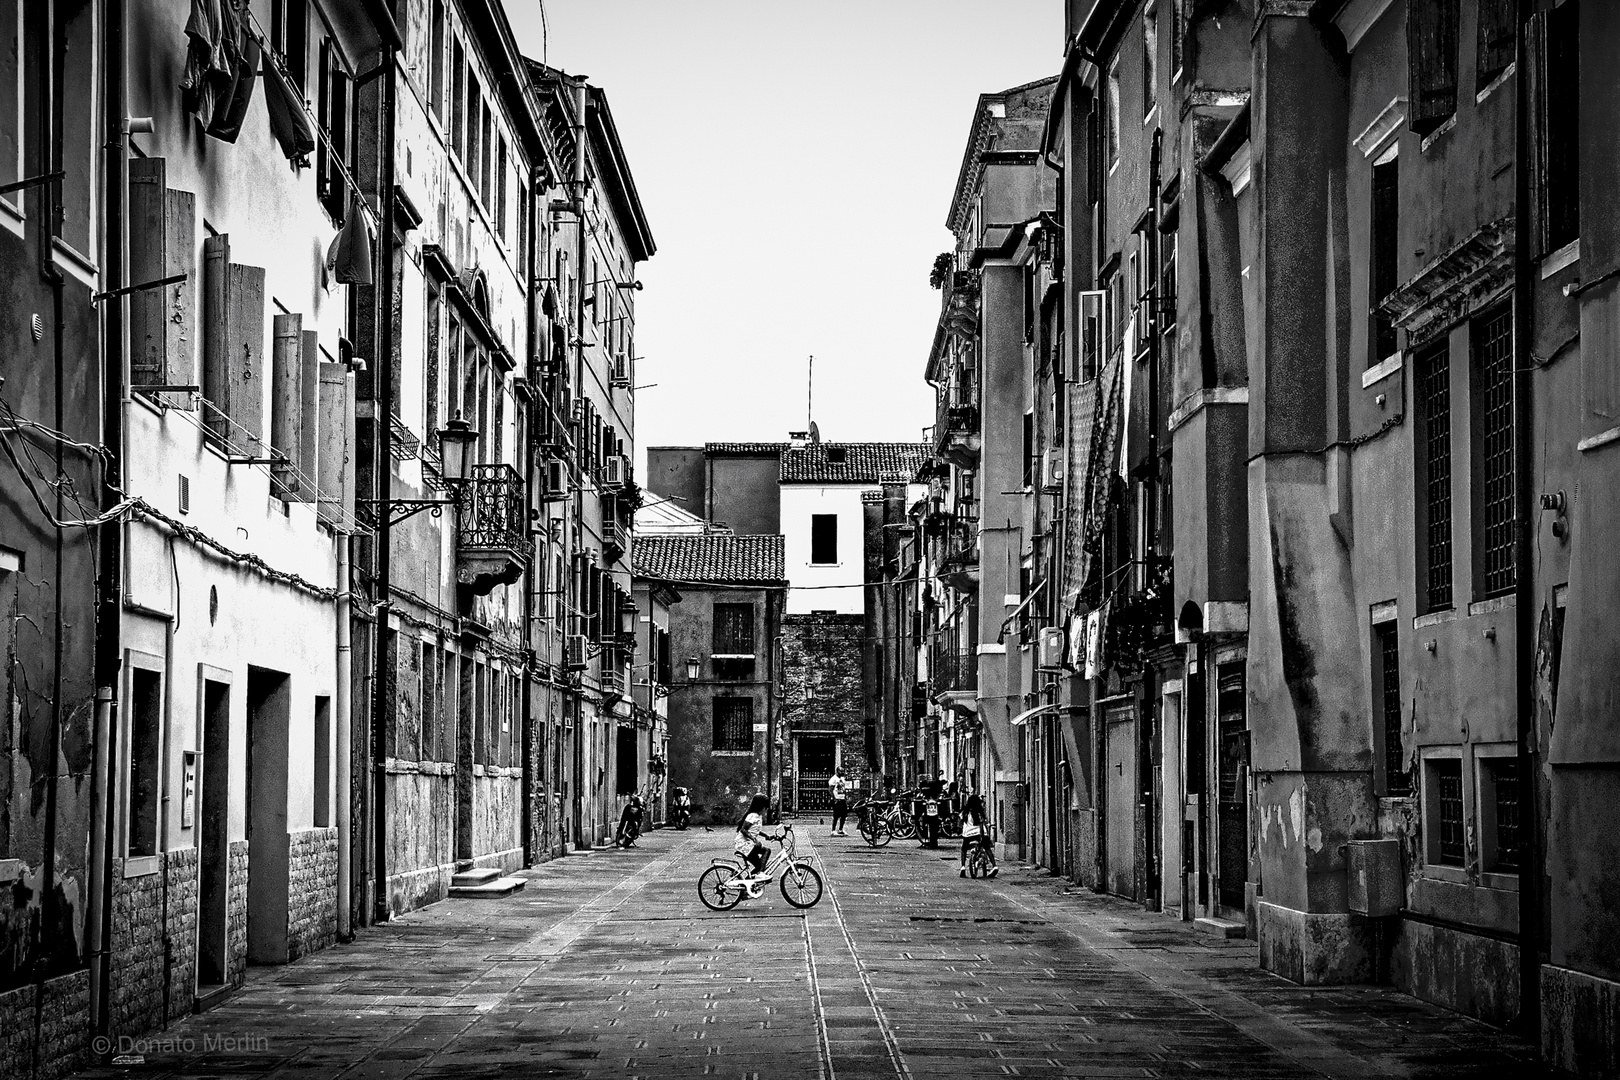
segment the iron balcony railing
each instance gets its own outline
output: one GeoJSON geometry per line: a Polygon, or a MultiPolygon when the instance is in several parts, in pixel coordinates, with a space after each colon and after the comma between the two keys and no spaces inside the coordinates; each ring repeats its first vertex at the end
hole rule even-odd
{"type": "Polygon", "coordinates": [[[525,556],[529,553],[528,522],[521,475],[511,466],[501,463],[473,465],[471,475],[461,488],[459,511],[459,545],[465,549],[506,549],[525,556]]]}
{"type": "Polygon", "coordinates": [[[930,673],[933,693],[949,691],[972,691],[978,688],[978,659],[976,653],[952,651],[948,649],[937,648],[932,651],[930,659],[930,673]]]}

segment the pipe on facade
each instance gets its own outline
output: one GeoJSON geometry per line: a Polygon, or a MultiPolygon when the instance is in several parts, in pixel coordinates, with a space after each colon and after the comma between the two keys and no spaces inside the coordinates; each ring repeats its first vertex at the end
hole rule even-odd
{"type": "Polygon", "coordinates": [[[397,55],[393,43],[385,39],[381,55],[386,74],[382,84],[379,204],[381,208],[375,294],[377,347],[373,383],[375,446],[374,493],[376,501],[375,570],[377,606],[373,623],[372,661],[373,671],[371,728],[372,780],[371,828],[373,844],[373,921],[388,922],[390,912],[387,879],[387,761],[393,711],[390,696],[388,633],[391,579],[392,439],[394,346],[392,308],[395,242],[394,207],[394,120],[397,89],[397,55]]]}
{"type": "MultiPolygon", "coordinates": [[[[87,947],[89,966],[89,1004],[92,1034],[105,1035],[110,1031],[109,950],[112,917],[113,845],[109,836],[117,795],[112,753],[118,717],[118,684],[120,654],[122,523],[113,519],[97,529],[98,588],[95,636],[95,737],[88,874],[87,947]]],[[[124,232],[124,206],[127,189],[127,151],[123,129],[127,103],[125,40],[126,9],[123,0],[104,0],[101,59],[105,81],[101,169],[103,278],[107,291],[120,289],[127,278],[124,232]]],[[[125,348],[124,298],[116,298],[101,305],[101,441],[106,451],[103,463],[102,508],[109,511],[121,499],[121,466],[124,459],[123,407],[125,348]]]]}
{"type": "MultiPolygon", "coordinates": [[[[522,607],[523,661],[520,729],[521,750],[520,833],[524,867],[535,866],[534,791],[535,786],[533,712],[535,657],[533,646],[534,591],[536,580],[536,564],[542,556],[531,555],[521,595],[522,607]]],[[[532,378],[538,345],[535,288],[535,249],[538,231],[536,220],[542,171],[536,167],[531,171],[527,202],[525,248],[523,274],[526,314],[526,340],[525,371],[532,378]]],[[[533,451],[534,400],[531,396],[529,404],[530,422],[523,426],[527,443],[519,451],[523,456],[525,484],[525,510],[534,507],[535,471],[533,451]]]]}
{"type": "Polygon", "coordinates": [[[1535,484],[1533,453],[1533,328],[1535,279],[1531,262],[1530,115],[1530,60],[1527,30],[1533,3],[1529,0],[1516,0],[1514,291],[1514,335],[1515,559],[1515,656],[1517,723],[1517,765],[1521,786],[1521,805],[1529,807],[1529,827],[1524,834],[1518,902],[1519,991],[1521,1032],[1539,1048],[1541,1004],[1540,991],[1543,861],[1540,815],[1538,733],[1536,720],[1535,657],[1537,627],[1534,574],[1535,484]]]}
{"type": "MultiPolygon", "coordinates": [[[[574,78],[572,87],[575,99],[575,160],[570,192],[576,227],[576,285],[574,291],[574,327],[575,363],[573,399],[577,410],[583,402],[585,390],[584,327],[585,286],[587,281],[587,235],[585,215],[587,86],[584,78],[574,78]]],[[[586,736],[583,693],[576,693],[571,704],[575,717],[573,799],[576,848],[588,850],[592,843],[585,838],[584,807],[584,789],[586,774],[584,746],[586,736]]],[[[581,422],[574,442],[575,466],[580,473],[574,485],[572,528],[568,532],[572,539],[571,562],[577,565],[578,552],[582,547],[583,515],[583,444],[586,433],[581,422]]],[[[575,610],[583,610],[584,597],[576,596],[575,610]]],[[[584,586],[584,575],[575,575],[577,586],[584,586]]]]}
{"type": "Polygon", "coordinates": [[[351,706],[352,666],[352,603],[351,582],[352,534],[346,531],[337,534],[336,568],[337,574],[335,669],[335,745],[340,748],[340,755],[335,763],[335,818],[337,830],[337,933],[340,941],[347,941],[353,938],[351,773],[352,763],[352,713],[351,706]]]}

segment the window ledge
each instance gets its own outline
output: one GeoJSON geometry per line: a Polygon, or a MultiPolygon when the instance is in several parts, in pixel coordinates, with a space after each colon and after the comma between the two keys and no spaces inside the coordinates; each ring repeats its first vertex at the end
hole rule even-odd
{"type": "Polygon", "coordinates": [[[1432,880],[1469,884],[1468,874],[1465,868],[1447,865],[1425,863],[1422,868],[1422,875],[1432,880]]]}
{"type": "Polygon", "coordinates": [[[1470,603],[1468,607],[1468,616],[1474,616],[1509,610],[1513,610],[1516,606],[1515,596],[1510,594],[1470,603]]]}
{"type": "Polygon", "coordinates": [[[1578,451],[1584,453],[1593,451],[1603,447],[1620,441],[1620,425],[1581,440],[1577,444],[1578,451]]]}
{"type": "Polygon", "coordinates": [[[1420,147],[1420,152],[1426,153],[1446,135],[1454,129],[1457,123],[1457,115],[1454,111],[1441,125],[1428,135],[1423,138],[1420,147]]]}
{"type": "Polygon", "coordinates": [[[1476,94],[1476,104],[1482,103],[1516,73],[1516,61],[1508,64],[1505,69],[1486,86],[1476,94]]]}
{"type": "Polygon", "coordinates": [[[1414,629],[1421,629],[1455,620],[1458,616],[1456,609],[1447,609],[1436,611],[1415,617],[1412,624],[1414,629]]]}
{"type": "Polygon", "coordinates": [[[1541,280],[1546,280],[1562,270],[1576,264],[1580,258],[1580,242],[1577,238],[1543,257],[1540,267],[1539,276],[1541,280]]]}
{"type": "Polygon", "coordinates": [[[1515,893],[1519,891],[1519,876],[1515,873],[1493,872],[1481,872],[1479,883],[1482,887],[1515,893]]]}
{"type": "Polygon", "coordinates": [[[710,757],[727,757],[752,758],[755,753],[751,750],[722,750],[716,749],[710,751],[710,757]]]}
{"type": "Polygon", "coordinates": [[[55,265],[87,287],[94,290],[98,288],[99,275],[96,264],[59,238],[52,238],[52,258],[55,265]]]}
{"type": "Polygon", "coordinates": [[[19,207],[5,198],[0,198],[0,226],[20,237],[25,237],[25,217],[19,207]]]}
{"type": "Polygon", "coordinates": [[[710,660],[730,661],[741,660],[747,660],[751,661],[756,659],[757,654],[753,653],[710,653],[710,660]]]}
{"type": "Polygon", "coordinates": [[[1366,369],[1361,376],[1361,385],[1365,390],[1402,369],[1404,356],[1400,350],[1382,361],[1366,369]]]}

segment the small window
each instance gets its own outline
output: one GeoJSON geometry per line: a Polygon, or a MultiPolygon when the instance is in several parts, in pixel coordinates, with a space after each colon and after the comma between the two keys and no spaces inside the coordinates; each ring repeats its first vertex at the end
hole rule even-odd
{"type": "Polygon", "coordinates": [[[1461,759],[1457,757],[1434,757],[1425,760],[1424,823],[1427,861],[1434,865],[1460,867],[1464,866],[1465,852],[1464,801],[1461,759]]]}
{"type": "Polygon", "coordinates": [[[433,0],[431,13],[429,102],[433,117],[442,123],[444,115],[445,65],[445,14],[443,0],[433,0]]]}
{"type": "Polygon", "coordinates": [[[1104,100],[1105,165],[1110,169],[1118,161],[1120,146],[1121,84],[1117,58],[1108,71],[1106,93],[1104,100]]]}
{"type": "Polygon", "coordinates": [[[742,697],[716,697],[713,702],[713,734],[712,749],[716,751],[750,751],[753,747],[752,714],[753,699],[742,697]]]}
{"type": "Polygon", "coordinates": [[[617,795],[626,796],[639,791],[638,742],[636,736],[636,728],[621,726],[616,729],[615,787],[617,795]]]}
{"type": "Polygon", "coordinates": [[[1384,793],[1392,798],[1410,795],[1411,785],[1403,744],[1398,627],[1398,622],[1392,619],[1374,626],[1374,674],[1373,701],[1380,716],[1383,741],[1384,793]]]}
{"type": "Polygon", "coordinates": [[[1449,345],[1444,339],[1418,356],[1414,378],[1417,410],[1419,462],[1418,493],[1420,517],[1418,539],[1421,559],[1419,586],[1426,611],[1449,609],[1452,605],[1452,474],[1449,345]]]}
{"type": "Polygon", "coordinates": [[[1151,115],[1157,104],[1157,79],[1158,33],[1157,10],[1153,9],[1146,12],[1143,18],[1142,59],[1142,86],[1144,118],[1151,115]]]}
{"type": "Polygon", "coordinates": [[[306,86],[307,0],[271,0],[271,49],[280,58],[289,76],[301,92],[306,86]]]}
{"type": "Polygon", "coordinates": [[[811,563],[818,565],[835,565],[838,561],[838,520],[836,514],[814,514],[811,518],[811,563]]]}
{"type": "Polygon", "coordinates": [[[1482,91],[1501,74],[1514,61],[1516,48],[1515,23],[1516,0],[1478,0],[1476,92],[1482,91]]]}
{"type": "Polygon", "coordinates": [[[159,851],[158,814],[161,798],[161,763],[162,711],[161,675],[155,671],[137,667],[131,667],[130,726],[127,763],[129,798],[127,821],[127,855],[131,857],[152,856],[159,851]]]}
{"type": "Polygon", "coordinates": [[[1579,56],[1579,0],[1569,0],[1537,17],[1544,20],[1542,100],[1536,121],[1541,130],[1541,144],[1537,155],[1542,171],[1541,255],[1554,252],[1578,239],[1580,232],[1579,184],[1580,77],[1579,56]]]}
{"type": "Polygon", "coordinates": [[[1515,586],[1515,464],[1511,308],[1505,305],[1471,324],[1473,432],[1474,442],[1475,537],[1478,554],[1476,596],[1484,598],[1510,593],[1515,586]]]}
{"type": "Polygon", "coordinates": [[[331,827],[332,787],[332,753],[331,700],[330,696],[317,696],[314,703],[313,792],[313,826],[320,828],[331,827]]]}
{"type": "Polygon", "coordinates": [[[713,653],[724,656],[752,656],[755,652],[754,623],[754,605],[749,603],[715,603],[714,608],[713,643],[713,653]]]}
{"type": "Polygon", "coordinates": [[[1396,330],[1393,321],[1378,309],[1382,301],[1398,287],[1399,158],[1393,146],[1385,158],[1374,164],[1372,172],[1371,249],[1369,293],[1370,323],[1370,345],[1366,364],[1371,367],[1394,355],[1397,350],[1396,330]]]}
{"type": "Polygon", "coordinates": [[[452,152],[465,163],[465,155],[466,73],[464,47],[457,37],[452,43],[451,54],[451,98],[449,124],[452,152]]]}
{"type": "Polygon", "coordinates": [[[844,464],[846,461],[846,448],[835,446],[828,446],[825,451],[828,463],[833,464],[844,464]]]}
{"type": "Polygon", "coordinates": [[[1518,874],[1520,859],[1520,840],[1519,836],[1520,804],[1519,763],[1514,756],[1492,756],[1481,759],[1479,800],[1482,867],[1488,873],[1518,874]]]}

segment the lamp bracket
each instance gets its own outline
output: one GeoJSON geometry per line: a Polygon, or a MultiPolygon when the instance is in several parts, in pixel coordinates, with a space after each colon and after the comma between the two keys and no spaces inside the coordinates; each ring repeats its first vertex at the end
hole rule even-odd
{"type": "MultiPolygon", "coordinates": [[[[441,517],[444,506],[455,506],[456,498],[430,500],[408,499],[388,499],[388,525],[392,527],[424,511],[429,511],[433,517],[441,517]]],[[[377,523],[376,510],[380,500],[360,499],[355,501],[359,516],[374,528],[377,523]]]]}

